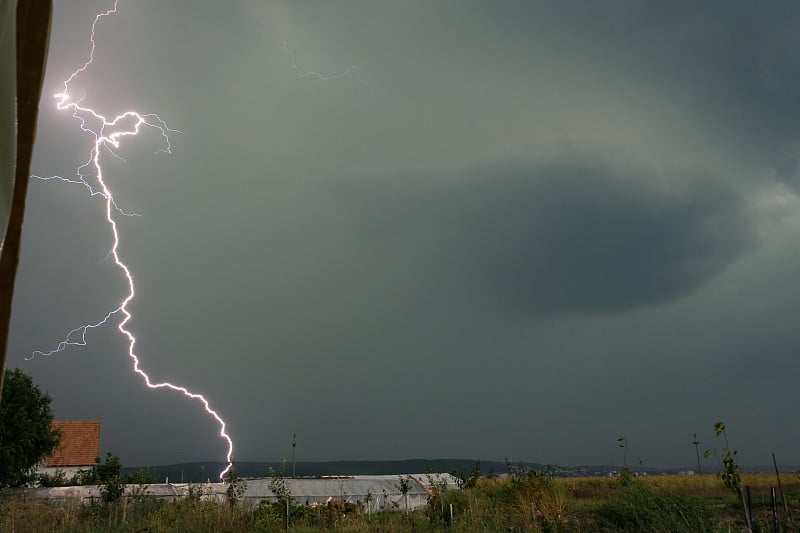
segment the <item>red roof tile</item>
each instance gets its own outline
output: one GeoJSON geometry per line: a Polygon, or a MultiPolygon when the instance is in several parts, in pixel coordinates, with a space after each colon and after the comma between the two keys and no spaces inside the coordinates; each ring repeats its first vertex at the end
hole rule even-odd
{"type": "Polygon", "coordinates": [[[47,467],[68,466],[87,466],[95,464],[95,459],[99,457],[100,431],[100,421],[54,421],[52,426],[62,432],[60,444],[54,453],[45,460],[47,467]]]}

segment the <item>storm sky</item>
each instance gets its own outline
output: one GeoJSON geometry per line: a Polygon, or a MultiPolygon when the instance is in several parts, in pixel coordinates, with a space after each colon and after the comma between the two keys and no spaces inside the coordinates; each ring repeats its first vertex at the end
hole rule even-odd
{"type": "MultiPolygon", "coordinates": [[[[617,437],[627,437],[630,457],[652,466],[693,466],[695,432],[703,448],[723,446],[711,426],[722,419],[744,465],[800,463],[798,409],[800,278],[800,5],[796,2],[516,2],[454,1],[218,2],[121,0],[118,12],[97,25],[95,61],[71,86],[90,105],[109,115],[130,109],[158,114],[172,127],[172,155],[156,154],[161,138],[151,130],[102,158],[105,175],[121,209],[142,215],[120,221],[121,254],[137,282],[131,322],[143,368],[157,380],[171,380],[205,395],[228,422],[237,460],[280,460],[290,454],[291,434],[297,433],[297,460],[378,459],[457,457],[573,464],[623,463],[617,437]]],[[[216,426],[196,404],[168,391],[150,391],[134,373],[115,323],[87,333],[87,346],[27,361],[33,350],[54,348],[70,329],[105,317],[127,292],[123,276],[106,257],[111,243],[102,200],[78,185],[33,180],[30,189],[7,364],[27,371],[51,395],[56,418],[102,420],[102,446],[130,465],[225,459],[216,426]]],[[[87,57],[92,17],[111,3],[56,1],[33,173],[73,177],[93,142],[50,97],[87,57]]]]}

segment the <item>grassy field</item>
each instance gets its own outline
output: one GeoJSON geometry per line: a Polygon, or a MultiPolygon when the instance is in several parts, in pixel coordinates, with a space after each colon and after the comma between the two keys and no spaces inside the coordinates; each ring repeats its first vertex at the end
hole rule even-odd
{"type": "MultiPolygon", "coordinates": [[[[585,532],[622,531],[653,532],[740,531],[745,524],[742,501],[724,486],[716,475],[660,476],[629,478],[552,478],[537,471],[500,479],[479,478],[474,486],[464,490],[433,490],[427,507],[407,514],[400,510],[367,516],[350,507],[338,504],[313,509],[290,501],[290,530],[358,532],[453,531],[585,532]]],[[[162,502],[145,496],[122,503],[83,505],[75,503],[55,507],[42,502],[26,502],[9,493],[0,502],[0,532],[72,531],[81,532],[108,531],[165,532],[178,531],[265,532],[286,530],[286,503],[254,506],[202,501],[196,498],[162,502]]],[[[750,486],[754,517],[753,531],[776,531],[769,488],[777,485],[774,474],[743,474],[743,484],[750,486]]],[[[800,475],[783,473],[782,482],[789,512],[788,517],[778,494],[778,531],[800,531],[800,475]]]]}

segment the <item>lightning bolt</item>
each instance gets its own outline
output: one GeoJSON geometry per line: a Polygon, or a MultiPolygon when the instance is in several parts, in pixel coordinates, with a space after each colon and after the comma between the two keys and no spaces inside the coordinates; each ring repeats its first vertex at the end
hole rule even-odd
{"type": "Polygon", "coordinates": [[[93,137],[94,141],[87,160],[77,168],[76,178],[31,176],[43,180],[58,180],[86,187],[92,197],[101,197],[105,203],[105,220],[113,236],[111,249],[107,256],[123,274],[128,286],[128,293],[118,306],[98,322],[83,325],[70,331],[57,347],[49,351],[34,351],[29,358],[51,355],[64,350],[71,346],[86,346],[86,335],[89,330],[104,326],[114,318],[120,318],[117,328],[128,341],[128,354],[135,373],[141,376],[148,388],[172,390],[200,403],[206,412],[219,426],[219,436],[227,443],[226,468],[218,475],[222,480],[232,466],[233,441],[226,431],[226,423],[203,395],[191,391],[185,387],[168,382],[155,382],[141,367],[139,357],[135,354],[136,337],[126,326],[132,317],[127,305],[136,297],[133,277],[128,267],[121,258],[119,251],[120,240],[115,215],[136,216],[120,209],[105,179],[100,160],[101,152],[122,159],[117,151],[125,138],[138,136],[145,129],[153,130],[161,136],[162,144],[160,152],[171,154],[169,134],[175,132],[156,114],[143,114],[133,110],[126,111],[112,118],[107,117],[83,103],[85,96],[73,101],[69,89],[72,81],[87,70],[93,61],[96,48],[95,31],[100,20],[117,12],[119,0],[116,0],[112,8],[97,14],[93,20],[90,37],[91,47],[88,59],[63,82],[63,91],[55,95],[57,110],[70,111],[83,132],[93,137]]]}
{"type": "Polygon", "coordinates": [[[290,60],[290,68],[297,73],[300,78],[315,78],[322,81],[325,81],[342,78],[346,77],[353,73],[356,73],[359,69],[358,65],[353,65],[341,73],[333,74],[325,74],[314,71],[302,71],[296,64],[294,55],[286,42],[280,41],[281,47],[288,56],[290,60]]]}
{"type": "MultiPolygon", "coordinates": [[[[200,403],[206,412],[219,426],[219,436],[227,443],[226,468],[218,475],[222,480],[232,467],[233,441],[226,431],[226,422],[211,406],[208,400],[202,395],[191,391],[185,387],[168,382],[155,382],[141,367],[139,358],[135,352],[136,338],[126,326],[132,317],[127,307],[136,295],[133,277],[127,265],[123,262],[119,253],[120,240],[115,216],[141,216],[121,209],[106,182],[100,160],[101,152],[124,161],[118,151],[123,140],[127,137],[135,137],[145,129],[155,130],[161,138],[162,148],[155,153],[172,154],[169,133],[181,133],[172,129],[156,114],[143,114],[133,110],[126,111],[110,119],[84,104],[85,94],[75,100],[70,93],[70,84],[93,64],[96,48],[95,33],[100,20],[117,13],[119,0],[115,0],[113,7],[96,15],[93,21],[89,38],[91,45],[88,59],[63,82],[63,91],[54,95],[57,111],[70,111],[83,133],[87,134],[94,139],[87,160],[76,169],[74,178],[59,176],[44,177],[35,175],[31,177],[46,181],[54,180],[85,187],[91,196],[101,198],[105,203],[105,220],[112,234],[112,245],[105,259],[111,259],[116,267],[122,272],[128,287],[128,295],[101,320],[72,329],[54,349],[47,351],[36,350],[30,355],[29,360],[39,356],[49,356],[73,347],[87,345],[86,335],[89,331],[106,325],[115,318],[120,318],[117,328],[128,341],[128,354],[135,373],[141,376],[148,388],[172,390],[200,403]]],[[[325,74],[314,71],[302,71],[297,65],[293,54],[286,42],[280,41],[282,49],[289,57],[291,69],[301,78],[312,78],[324,81],[344,78],[358,72],[358,66],[353,66],[342,72],[334,74],[325,74]]]]}

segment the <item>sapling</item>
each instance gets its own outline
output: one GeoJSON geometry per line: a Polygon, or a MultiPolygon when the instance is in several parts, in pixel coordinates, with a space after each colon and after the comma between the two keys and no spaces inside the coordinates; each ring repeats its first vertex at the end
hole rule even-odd
{"type": "MultiPolygon", "coordinates": [[[[748,531],[752,531],[752,527],[748,510],[741,484],[741,470],[734,458],[737,454],[737,450],[731,450],[728,443],[726,427],[722,421],[719,421],[713,425],[716,437],[722,436],[725,444],[722,455],[722,469],[718,474],[725,486],[741,499],[748,531]]],[[[707,458],[712,454],[712,450],[708,449],[705,453],[707,458]]]]}

